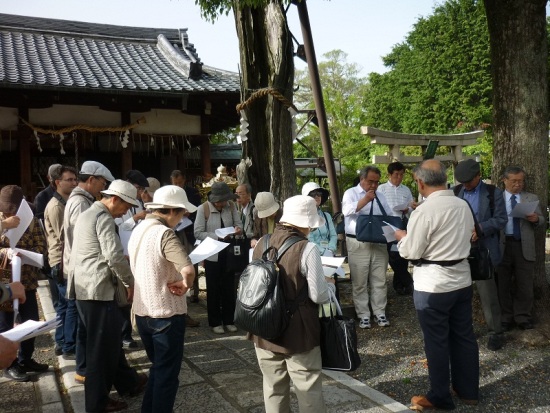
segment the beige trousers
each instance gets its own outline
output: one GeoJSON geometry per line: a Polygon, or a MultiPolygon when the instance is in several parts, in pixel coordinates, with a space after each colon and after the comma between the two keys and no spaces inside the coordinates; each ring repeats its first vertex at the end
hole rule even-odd
{"type": "Polygon", "coordinates": [[[389,260],[386,244],[369,243],[357,241],[356,238],[346,237],[348,253],[348,259],[352,284],[352,294],[356,313],[359,318],[370,318],[369,299],[374,315],[385,314],[387,299],[387,295],[386,274],[389,260]]]}
{"type": "Polygon", "coordinates": [[[290,413],[290,379],[292,381],[298,401],[300,413],[322,413],[326,412],[322,391],[321,362],[321,354],[320,347],[316,347],[307,352],[290,355],[286,355],[265,350],[256,347],[256,353],[259,365],[263,375],[263,391],[266,413],[290,413]]]}

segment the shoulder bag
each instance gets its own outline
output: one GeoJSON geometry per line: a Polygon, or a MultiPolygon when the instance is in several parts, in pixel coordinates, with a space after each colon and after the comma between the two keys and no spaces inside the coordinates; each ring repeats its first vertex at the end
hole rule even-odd
{"type": "Polygon", "coordinates": [[[387,215],[378,198],[374,198],[378,203],[382,215],[373,215],[374,199],[371,203],[370,215],[359,215],[356,224],[356,240],[364,242],[387,244],[387,241],[383,234],[382,228],[385,222],[399,229],[404,229],[404,225],[403,220],[399,217],[387,215]]]}
{"type": "MultiPolygon", "coordinates": [[[[470,253],[468,257],[471,273],[471,277],[473,281],[486,280],[493,278],[494,268],[490,255],[490,251],[478,241],[471,243],[470,253]]],[[[478,222],[475,214],[469,202],[465,200],[469,207],[472,213],[474,221],[476,232],[478,235],[482,233],[482,230],[478,222]]]]}

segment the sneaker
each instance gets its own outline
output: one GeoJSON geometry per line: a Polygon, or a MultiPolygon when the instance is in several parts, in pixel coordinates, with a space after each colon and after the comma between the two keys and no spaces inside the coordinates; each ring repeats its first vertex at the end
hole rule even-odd
{"type": "Polygon", "coordinates": [[[50,368],[48,364],[42,364],[37,362],[33,359],[29,359],[31,360],[26,360],[19,363],[23,371],[27,373],[41,373],[46,371],[50,368]]]}
{"type": "Polygon", "coordinates": [[[359,326],[360,328],[365,329],[371,329],[370,318],[362,318],[360,321],[359,326]]]}
{"type": "Polygon", "coordinates": [[[132,340],[122,340],[122,347],[125,349],[133,349],[138,348],[138,344],[135,340],[131,339],[132,340]]]}
{"type": "Polygon", "coordinates": [[[224,334],[225,332],[223,326],[219,325],[220,326],[213,327],[212,330],[214,333],[219,334],[224,334]]]}
{"type": "Polygon", "coordinates": [[[12,366],[4,370],[4,377],[8,378],[14,381],[21,382],[26,382],[30,380],[30,377],[22,368],[16,361],[12,366]]]}
{"type": "Polygon", "coordinates": [[[389,321],[384,314],[379,314],[374,316],[374,320],[377,322],[378,326],[382,327],[386,327],[390,326],[390,322],[389,321]]]}
{"type": "Polygon", "coordinates": [[[238,330],[238,328],[234,325],[226,325],[227,330],[230,332],[237,332],[238,330]]]}
{"type": "Polygon", "coordinates": [[[54,352],[56,356],[61,356],[63,354],[62,345],[58,344],[56,344],[54,348],[54,352]]]}
{"type": "Polygon", "coordinates": [[[64,360],[76,360],[76,356],[75,352],[65,352],[67,353],[63,353],[62,356],[64,360]]]}

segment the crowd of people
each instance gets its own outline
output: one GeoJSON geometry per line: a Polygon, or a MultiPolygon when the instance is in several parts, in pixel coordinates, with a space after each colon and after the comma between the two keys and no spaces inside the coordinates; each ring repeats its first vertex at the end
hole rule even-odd
{"type": "MultiPolygon", "coordinates": [[[[192,302],[198,302],[198,266],[188,258],[195,244],[208,238],[221,241],[246,240],[242,253],[260,258],[265,248],[262,238],[269,234],[269,245],[278,248],[290,237],[300,237],[278,263],[286,299],[294,300],[303,286],[307,286],[307,297],[298,306],[284,335],[270,341],[250,334],[262,373],[265,408],[269,412],[289,411],[291,380],[301,411],[326,411],[322,396],[320,338],[317,305],[328,303],[335,290],[335,279],[323,276],[321,256],[335,256],[339,251],[338,236],[331,215],[322,209],[331,193],[314,181],[303,184],[300,194],[279,203],[271,192],[255,192],[249,183],[239,184],[234,191],[224,182],[214,182],[204,203],[196,189],[186,185],[185,173],[175,169],[170,176],[171,184],[162,186],[158,180],[131,169],[119,180],[100,162],[85,161],[79,170],[58,164],[48,168],[49,185],[35,198],[34,217],[16,247],[43,254],[52,297],[60,325],[55,332],[55,354],[76,363],[75,380],[84,385],[86,412],[108,412],[126,409],[126,402],[109,397],[112,386],[122,396],[143,394],[142,412],[172,412],[178,386],[186,328],[201,324],[189,317],[186,294],[192,302]],[[124,350],[138,347],[132,331],[137,330],[152,365],[148,376],[129,367],[124,350]],[[219,229],[232,229],[228,235],[219,236],[219,229]]],[[[344,236],[352,286],[353,303],[361,329],[372,329],[371,318],[380,327],[389,328],[386,274],[389,264],[393,271],[393,288],[400,296],[412,295],[425,342],[431,387],[425,395],[412,397],[413,408],[454,408],[451,390],[467,404],[477,404],[479,397],[479,348],[472,327],[473,284],[467,259],[472,241],[488,248],[496,273],[495,278],[475,282],[488,330],[488,349],[498,351],[505,343],[503,333],[515,327],[533,329],[534,229],[546,222],[538,205],[532,213],[511,217],[516,204],[537,202],[537,196],[524,191],[526,173],[521,167],[509,166],[503,176],[504,190],[482,181],[478,162],[469,159],[456,164],[454,178],[460,184],[449,190],[447,171],[440,161],[426,160],[412,171],[420,195],[417,201],[403,183],[406,167],[397,161],[387,167],[387,182],[381,185],[382,172],[375,165],[361,169],[357,184],[343,193],[344,236]],[[395,231],[396,242],[382,243],[357,240],[358,218],[370,214],[399,216],[406,230],[395,231]]],[[[239,271],[228,265],[229,255],[224,250],[205,259],[208,324],[214,334],[237,333],[234,317],[239,271]]],[[[41,269],[23,264],[21,282],[0,283],[0,333],[12,328],[14,321],[9,301],[18,298],[21,320],[38,320],[37,285],[41,269]]],[[[0,336],[0,364],[8,378],[23,382],[49,368],[33,359],[34,339],[14,344],[0,336]]],[[[19,226],[18,210],[25,197],[20,187],[8,184],[0,192],[0,260],[13,257],[5,231],[19,226]]]]}

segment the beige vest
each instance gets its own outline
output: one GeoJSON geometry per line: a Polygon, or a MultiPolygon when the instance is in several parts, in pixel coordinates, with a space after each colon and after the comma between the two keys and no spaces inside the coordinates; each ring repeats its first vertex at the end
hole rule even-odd
{"type": "Polygon", "coordinates": [[[164,232],[170,229],[154,220],[145,220],[134,228],[128,246],[131,268],[135,279],[133,309],[136,315],[157,318],[166,318],[187,313],[186,296],[176,296],[169,291],[167,283],[183,279],[172,263],[165,258],[161,249],[161,242],[164,232]]]}

